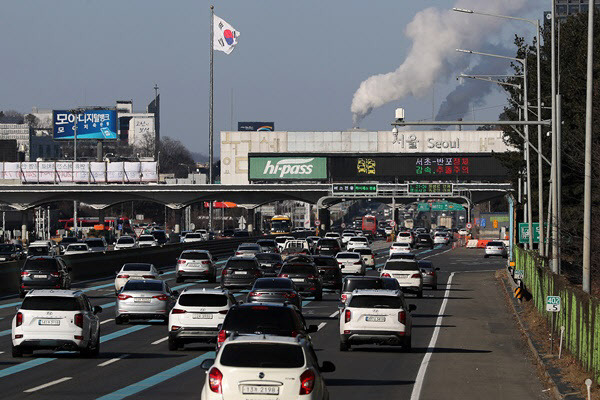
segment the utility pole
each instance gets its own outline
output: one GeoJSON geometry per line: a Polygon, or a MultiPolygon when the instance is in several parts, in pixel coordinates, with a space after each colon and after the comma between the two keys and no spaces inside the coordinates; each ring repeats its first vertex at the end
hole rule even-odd
{"type": "MultiPolygon", "coordinates": [[[[209,175],[208,180],[210,185],[214,184],[213,177],[213,165],[214,161],[213,156],[213,129],[214,125],[213,116],[213,104],[214,96],[213,92],[214,88],[213,83],[214,75],[213,68],[214,46],[214,6],[210,5],[210,35],[209,39],[210,43],[210,68],[209,101],[209,175]]],[[[209,216],[208,227],[209,231],[213,230],[213,201],[211,198],[209,208],[209,216]]]]}
{"type": "Polygon", "coordinates": [[[158,93],[159,87],[155,82],[154,89],[155,93],[154,106],[154,129],[155,133],[154,144],[154,157],[155,161],[159,161],[158,160],[160,145],[160,137],[159,112],[160,114],[159,107],[158,93]]]}
{"type": "Polygon", "coordinates": [[[551,171],[552,189],[552,217],[551,221],[552,227],[552,236],[551,241],[552,245],[551,264],[551,269],[553,273],[558,273],[558,195],[557,190],[558,186],[557,181],[557,135],[556,100],[556,36],[555,32],[556,24],[555,18],[556,10],[556,0],[551,0],[551,78],[552,122],[552,167],[551,171]]]}

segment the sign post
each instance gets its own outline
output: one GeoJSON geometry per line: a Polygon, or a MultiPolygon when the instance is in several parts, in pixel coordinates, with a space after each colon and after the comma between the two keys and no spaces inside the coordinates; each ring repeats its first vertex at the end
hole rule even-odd
{"type": "Polygon", "coordinates": [[[553,353],[554,337],[555,316],[557,312],[560,312],[561,308],[561,298],[558,296],[547,296],[546,301],[546,311],[552,313],[551,326],[551,353],[553,353]]]}

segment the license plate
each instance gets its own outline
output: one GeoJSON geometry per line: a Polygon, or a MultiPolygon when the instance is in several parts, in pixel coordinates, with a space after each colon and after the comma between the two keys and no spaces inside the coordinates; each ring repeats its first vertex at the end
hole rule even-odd
{"type": "Polygon", "coordinates": [[[384,322],[386,321],[386,317],[384,316],[366,316],[366,318],[365,318],[367,322],[384,322]]]}
{"type": "Polygon", "coordinates": [[[243,385],[241,386],[242,394],[261,394],[278,395],[279,393],[279,387],[277,386],[268,386],[248,385],[243,385]]]}
{"type": "Polygon", "coordinates": [[[398,278],[407,278],[410,276],[408,275],[397,275],[398,278]]]}
{"type": "Polygon", "coordinates": [[[5,261],[8,259],[5,257],[0,257],[0,261],[5,261]]]}
{"type": "Polygon", "coordinates": [[[54,326],[60,325],[60,320],[58,319],[40,319],[39,321],[38,319],[38,324],[40,325],[49,326],[47,325],[54,326]]]}
{"type": "Polygon", "coordinates": [[[295,282],[304,282],[304,279],[298,278],[292,278],[292,281],[295,282]]]}
{"type": "Polygon", "coordinates": [[[33,275],[33,278],[45,279],[49,276],[45,275],[33,275]]]}
{"type": "Polygon", "coordinates": [[[246,271],[234,271],[234,274],[239,275],[246,275],[246,271]]]}
{"type": "Polygon", "coordinates": [[[202,313],[195,313],[197,314],[193,314],[193,319],[212,319],[213,317],[213,315],[212,314],[202,313]]]}
{"type": "Polygon", "coordinates": [[[134,298],[134,302],[137,303],[149,303],[151,302],[151,298],[134,298]]]}

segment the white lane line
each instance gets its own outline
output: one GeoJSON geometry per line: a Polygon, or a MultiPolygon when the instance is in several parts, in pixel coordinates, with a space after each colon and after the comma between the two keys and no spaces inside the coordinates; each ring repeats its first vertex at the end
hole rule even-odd
{"type": "Polygon", "coordinates": [[[321,330],[326,324],[326,322],[323,322],[319,324],[318,327],[317,331],[321,330]]]}
{"type": "Polygon", "coordinates": [[[55,385],[69,380],[73,378],[71,377],[66,377],[59,379],[45,384],[29,389],[23,391],[26,393],[30,393],[55,385]]]}
{"type": "Polygon", "coordinates": [[[337,311],[336,311],[332,314],[328,317],[330,318],[334,318],[335,317],[339,314],[339,310],[337,311]]]}
{"type": "Polygon", "coordinates": [[[169,339],[167,338],[169,337],[165,337],[163,338],[162,338],[151,343],[153,345],[155,345],[163,342],[169,339]]]}
{"type": "Polygon", "coordinates": [[[0,351],[0,354],[4,354],[5,352],[4,351],[0,351]]]}
{"type": "Polygon", "coordinates": [[[97,365],[100,367],[103,367],[111,364],[117,361],[121,360],[130,356],[130,354],[124,354],[119,357],[108,360],[97,365]]]}
{"type": "Polygon", "coordinates": [[[419,400],[426,372],[428,366],[438,338],[440,329],[450,293],[451,283],[455,273],[452,271],[447,283],[447,288],[444,294],[444,299],[441,305],[435,325],[436,325],[426,352],[419,369],[411,395],[410,400],[419,400]]]}
{"type": "Polygon", "coordinates": [[[101,322],[100,321],[100,325],[113,321],[115,320],[112,319],[109,319],[105,320],[101,322]]]}
{"type": "Polygon", "coordinates": [[[422,260],[426,259],[430,257],[437,256],[443,254],[452,250],[453,249],[450,249],[446,250],[442,252],[434,254],[421,258],[422,260]]]}

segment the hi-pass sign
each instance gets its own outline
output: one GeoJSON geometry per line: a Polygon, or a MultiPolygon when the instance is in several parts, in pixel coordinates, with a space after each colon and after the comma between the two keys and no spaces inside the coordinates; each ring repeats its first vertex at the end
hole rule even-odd
{"type": "Polygon", "coordinates": [[[324,180],[328,178],[327,167],[327,159],[324,157],[249,157],[249,181],[279,181],[302,180],[324,180]]]}

